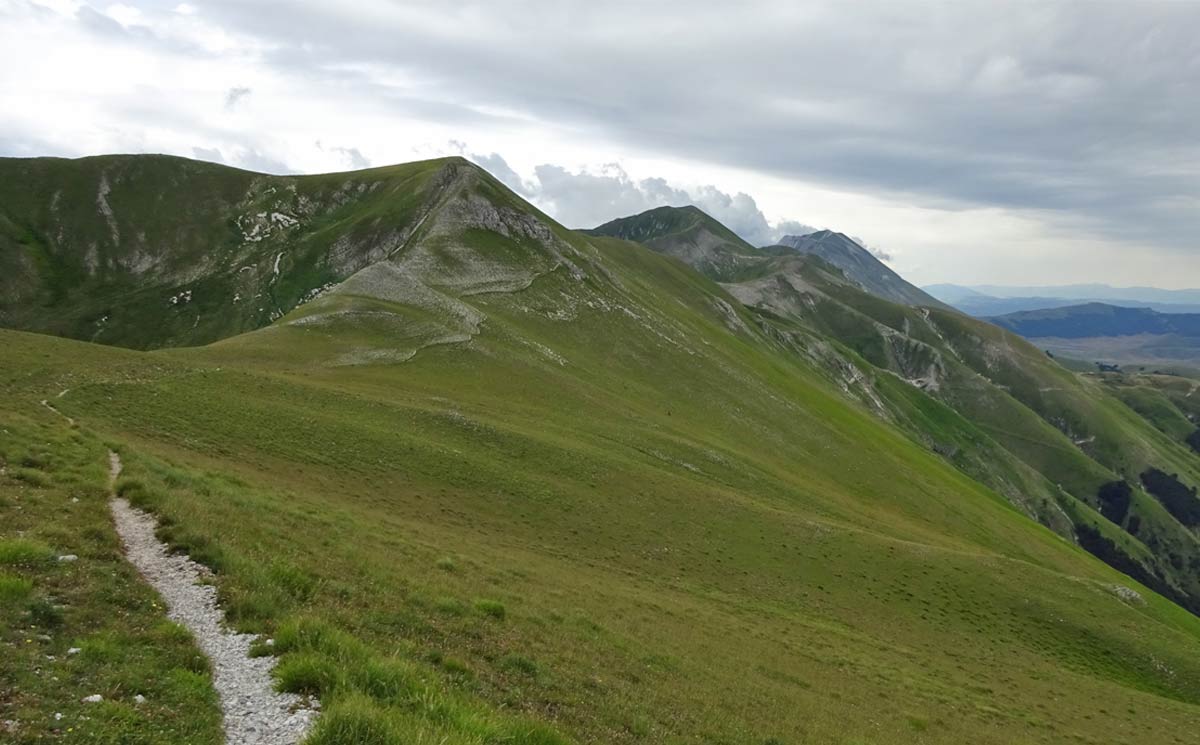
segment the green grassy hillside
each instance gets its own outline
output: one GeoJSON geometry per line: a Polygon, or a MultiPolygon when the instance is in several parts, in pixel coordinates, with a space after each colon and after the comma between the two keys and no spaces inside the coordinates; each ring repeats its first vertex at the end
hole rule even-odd
{"type": "MultiPolygon", "coordinates": [[[[119,449],[127,469],[117,491],[161,517],[161,537],[212,568],[227,616],[242,629],[272,634],[281,689],[318,694],[325,706],[311,743],[837,743],[1188,742],[1200,719],[1200,620],[1029,518],[1007,497],[967,475],[975,467],[1055,497],[1042,474],[1015,457],[988,463],[997,435],[869,360],[875,352],[762,309],[743,308],[725,289],[680,263],[624,241],[565,231],[476,170],[462,170],[405,246],[266,326],[201,347],[142,352],[13,331],[0,332],[0,444],[9,470],[36,449],[56,453],[72,438],[80,463],[102,464],[107,446],[119,449]]],[[[71,539],[41,517],[25,527],[54,550],[71,539]]],[[[26,698],[22,719],[50,716],[55,705],[39,688],[26,698]]],[[[20,466],[50,484],[72,477],[56,461],[20,466]]],[[[935,358],[917,348],[893,358],[926,370],[935,358]]],[[[202,723],[210,697],[183,716],[202,723]]]]}
{"type": "Polygon", "coordinates": [[[585,232],[592,235],[618,238],[652,245],[658,252],[673,256],[698,269],[708,276],[725,281],[759,274],[766,263],[763,254],[728,228],[695,206],[677,207],[664,206],[625,218],[616,219],[585,232]]]}
{"type": "Polygon", "coordinates": [[[266,176],[217,165],[165,156],[103,156],[76,160],[0,158],[0,325],[137,348],[201,344],[263,326],[363,267],[380,260],[412,240],[447,188],[454,188],[460,175],[476,172],[459,159],[431,161],[343,174],[297,177],[266,176]]]}
{"type": "MultiPolygon", "coordinates": [[[[759,322],[787,335],[803,329],[796,351],[823,364],[873,410],[964,471],[999,492],[1029,516],[1065,536],[1076,538],[1110,563],[1145,580],[1194,610],[1200,610],[1200,543],[1190,525],[1183,524],[1152,495],[1141,488],[1141,474],[1152,468],[1175,474],[1185,486],[1200,484],[1200,460],[1179,438],[1168,436],[1108,391],[1071,372],[1014,334],[942,307],[909,307],[872,294],[820,257],[760,253],[758,275],[725,282],[724,287],[746,305],[759,310],[759,322]],[[1102,486],[1123,480],[1132,488],[1131,506],[1116,509],[1101,497],[1102,486]]],[[[673,232],[658,236],[648,235],[650,247],[672,255],[673,232]]]]}

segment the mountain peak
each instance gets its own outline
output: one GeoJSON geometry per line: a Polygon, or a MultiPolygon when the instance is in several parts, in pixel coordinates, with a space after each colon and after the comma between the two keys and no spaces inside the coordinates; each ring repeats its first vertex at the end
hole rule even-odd
{"type": "Polygon", "coordinates": [[[638,214],[613,220],[585,232],[591,235],[614,237],[642,243],[661,253],[675,257],[715,278],[725,279],[741,273],[747,265],[762,261],[765,255],[717,220],[694,205],[657,207],[638,214]]]}
{"type": "Polygon", "coordinates": [[[852,238],[840,232],[825,229],[801,236],[785,236],[779,243],[801,253],[816,256],[841,270],[846,277],[866,291],[888,300],[908,305],[919,306],[947,307],[940,301],[905,280],[852,238]]]}
{"type": "Polygon", "coordinates": [[[111,155],[77,159],[0,159],[0,324],[120,345],[154,347],[205,343],[266,326],[369,266],[386,261],[404,265],[410,277],[459,292],[491,292],[526,286],[533,278],[559,267],[573,276],[582,272],[572,233],[546,217],[475,164],[458,156],[349,172],[296,176],[263,175],[218,164],[162,155],[111,155]]]}

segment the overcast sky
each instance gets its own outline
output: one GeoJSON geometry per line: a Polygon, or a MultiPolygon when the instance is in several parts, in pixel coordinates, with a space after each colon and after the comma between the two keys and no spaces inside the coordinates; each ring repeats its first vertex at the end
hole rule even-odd
{"type": "Polygon", "coordinates": [[[83,155],[113,152],[167,152],[276,173],[344,170],[451,154],[473,158],[570,227],[585,227],[661,204],[696,203],[756,244],[825,226],[860,237],[913,281],[1030,284],[1099,281],[1120,285],[1200,286],[1200,3],[830,2],[670,2],[383,0],[218,0],[101,2],[0,0],[0,156],[83,155]]]}

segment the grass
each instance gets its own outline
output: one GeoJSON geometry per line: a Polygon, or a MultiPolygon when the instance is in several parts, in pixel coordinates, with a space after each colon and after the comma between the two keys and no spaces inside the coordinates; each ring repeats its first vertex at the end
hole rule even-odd
{"type": "Polygon", "coordinates": [[[144,156],[101,156],[77,160],[0,158],[0,203],[5,204],[5,219],[0,222],[0,310],[12,326],[137,348],[204,343],[263,326],[304,300],[312,289],[344,278],[361,266],[333,265],[325,259],[335,245],[367,245],[387,240],[394,230],[411,221],[426,198],[425,184],[448,160],[361,171],[350,178],[339,175],[273,177],[169,156],[144,156]],[[271,224],[251,241],[244,237],[272,211],[304,220],[301,227],[286,229],[271,224]],[[157,258],[145,273],[94,272],[96,264],[131,265],[151,251],[157,258]],[[102,178],[107,181],[115,229],[96,207],[102,178]],[[198,264],[210,267],[204,272],[193,271],[198,264]],[[177,300],[187,290],[190,301],[177,300]]]}
{"type": "Polygon", "coordinates": [[[1127,561],[1139,564],[1143,573],[1162,577],[1173,595],[1193,609],[1200,609],[1200,541],[1139,487],[1133,503],[1134,516],[1115,532],[1098,519],[1098,491],[1106,482],[1132,480],[1150,467],[1178,473],[1185,483],[1200,484],[1200,462],[1183,442],[1195,428],[1188,419],[1191,382],[1179,377],[1151,375],[1136,377],[1164,381],[1162,393],[1147,385],[1123,385],[1130,376],[1105,376],[1100,380],[1075,374],[1027,342],[989,324],[948,311],[907,308],[867,294],[825,271],[819,263],[806,262],[795,271],[824,294],[790,314],[760,313],[763,323],[840,342],[833,369],[858,368],[856,388],[861,399],[972,477],[1003,494],[1021,511],[1070,539],[1078,528],[1105,531],[1127,561]],[[934,368],[938,385],[922,392],[895,379],[924,375],[934,368]]]}
{"type": "Polygon", "coordinates": [[[485,599],[477,599],[474,604],[475,609],[482,614],[488,617],[499,620],[503,620],[506,616],[507,611],[503,603],[495,600],[485,599]]]}
{"type": "MultiPolygon", "coordinates": [[[[103,508],[104,443],[120,448],[127,472],[117,490],[159,516],[162,540],[214,569],[213,582],[232,626],[266,636],[254,653],[276,655],[279,687],[320,695],[323,710],[310,743],[944,743],[1186,743],[1200,718],[1200,621],[1022,514],[1061,509],[1068,523],[1093,521],[1139,558],[1150,549],[1095,513],[1087,493],[1141,459],[1192,457],[1135,413],[1050,363],[998,367],[991,387],[962,388],[949,403],[882,381],[895,419],[881,422],[861,388],[847,394],[823,354],[835,351],[873,375],[868,363],[926,366],[934,358],[920,347],[885,345],[871,319],[914,329],[912,340],[940,343],[933,327],[906,310],[872,302],[836,321],[840,340],[744,311],[718,287],[679,264],[618,240],[589,241],[544,221],[545,240],[440,237],[424,260],[440,268],[426,287],[487,317],[460,341],[433,343],[453,323],[428,300],[334,293],[307,304],[277,325],[202,348],[142,353],[0,331],[0,415],[6,419],[5,462],[43,475],[47,487],[5,477],[3,498],[24,508],[2,535],[80,555],[80,563],[4,564],[3,576],[27,579],[3,610],[26,627],[40,611],[56,650],[74,642],[83,682],[61,691],[27,675],[38,655],[0,661],[7,689],[22,691],[19,719],[39,723],[95,687],[107,698],[86,726],[98,742],[160,731],[159,741],[209,741],[217,735],[203,662],[121,560],[103,508]],[[466,271],[491,251],[502,257],[496,272],[537,265],[548,271],[514,292],[466,271]],[[171,705],[144,710],[125,706],[135,682],[155,681],[147,699],[171,705]],[[1073,445],[1067,432],[1098,436],[1090,454],[1073,445]],[[38,404],[49,395],[78,430],[38,404]],[[580,270],[574,277],[548,246],[580,270]]],[[[960,380],[988,366],[987,344],[1002,342],[950,317],[937,319],[937,330],[963,349],[960,380]]],[[[410,216],[411,201],[393,215],[381,193],[369,219],[330,213],[316,234],[323,240],[410,216]]],[[[1182,551],[1187,536],[1167,531],[1154,501],[1137,492],[1130,508],[1146,518],[1145,534],[1182,551]]],[[[495,204],[536,220],[537,213],[484,178],[469,193],[495,204]]],[[[319,278],[315,254],[297,246],[298,277],[278,300],[319,278]]],[[[336,189],[337,179],[322,177],[311,189],[336,189]]]]}
{"type": "Polygon", "coordinates": [[[54,559],[54,553],[50,547],[39,541],[22,538],[0,539],[0,565],[17,566],[35,566],[47,564],[54,559]]]}
{"type": "Polygon", "coordinates": [[[44,417],[31,417],[10,409],[1,414],[0,463],[34,463],[44,479],[34,482],[10,471],[0,477],[0,502],[6,515],[0,529],[0,720],[12,721],[2,738],[13,745],[54,741],[97,743],[221,743],[220,718],[207,664],[188,633],[166,619],[161,602],[124,561],[108,514],[104,485],[104,449],[100,442],[44,417]],[[101,694],[103,703],[87,704],[83,697],[101,694]],[[76,562],[59,562],[57,555],[76,554],[76,562]],[[145,696],[145,703],[134,702],[137,695],[145,696]],[[53,459],[38,454],[52,451],[53,459]]]}
{"type": "MultiPolygon", "coordinates": [[[[1130,582],[1017,513],[1008,503],[827,390],[813,372],[765,354],[727,331],[716,313],[692,329],[722,354],[720,366],[641,338],[642,325],[585,325],[555,343],[546,320],[527,320],[495,299],[489,352],[429,348],[404,365],[326,369],[283,347],[275,369],[240,363],[230,347],[147,356],[10,334],[9,400],[21,401],[23,370],[45,365],[77,378],[63,410],[121,444],[128,474],[118,488],[152,506],[164,522],[164,537],[218,567],[214,580],[236,626],[273,636],[281,687],[320,692],[325,709],[314,742],[416,738],[466,742],[513,737],[609,742],[738,740],[940,742],[1057,741],[1067,732],[1098,742],[1170,741],[1190,723],[1200,691],[1200,671],[1185,651],[1199,633],[1195,619],[1140,587],[1145,605],[1125,604],[1106,587],[1130,582]],[[556,345],[571,366],[540,362],[516,336],[556,345]],[[649,371],[688,360],[697,374],[665,381],[649,371]],[[551,387],[560,393],[550,409],[540,394],[551,387]],[[688,400],[719,402],[696,411],[688,400]]],[[[634,288],[643,276],[686,299],[694,278],[660,260],[618,255],[622,262],[649,262],[621,280],[634,288]]],[[[663,301],[664,323],[684,323],[690,312],[663,301]]],[[[559,291],[552,287],[520,297],[530,306],[559,291]]],[[[263,343],[291,343],[285,330],[263,343]]]]}

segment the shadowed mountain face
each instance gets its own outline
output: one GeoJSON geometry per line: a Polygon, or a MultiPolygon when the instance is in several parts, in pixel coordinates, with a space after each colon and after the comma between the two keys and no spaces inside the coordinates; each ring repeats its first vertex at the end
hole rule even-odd
{"type": "Polygon", "coordinates": [[[1097,303],[1014,313],[989,319],[994,323],[1024,337],[1056,354],[1076,360],[1125,364],[1193,368],[1200,363],[1200,314],[1179,312],[1161,313],[1149,309],[1120,307],[1097,303]]]}
{"type": "MultiPolygon", "coordinates": [[[[102,470],[108,448],[120,449],[128,473],[115,489],[160,514],[174,544],[220,566],[213,580],[239,629],[274,635],[284,681],[322,696],[324,722],[349,722],[381,741],[559,743],[875,741],[953,743],[1057,742],[1065,731],[1095,742],[1162,742],[1194,725],[1200,700],[1200,620],[1178,607],[1198,608],[1200,552],[1190,528],[1200,461],[1186,442],[1192,390],[1110,392],[1110,384],[1074,375],[1011,333],[944,308],[900,305],[872,294],[829,259],[781,246],[755,250],[697,210],[665,211],[604,227],[647,244],[564,229],[476,167],[456,158],[345,174],[277,178],[166,157],[1,161],[0,237],[3,324],[155,350],[151,353],[0,330],[0,505],[73,505],[107,526],[102,470]],[[1004,691],[979,686],[1002,662],[1004,691]]],[[[70,538],[60,524],[20,526],[54,545],[70,538]]]]}
{"type": "Polygon", "coordinates": [[[1098,303],[1090,303],[1059,308],[1025,311],[994,317],[988,320],[1027,338],[1050,337],[1073,339],[1092,337],[1112,337],[1148,334],[1153,335],[1177,334],[1183,336],[1200,337],[1200,314],[1159,313],[1149,309],[1119,307],[1098,303]]]}
{"type": "Polygon", "coordinates": [[[785,236],[779,243],[800,253],[814,255],[841,270],[845,276],[868,292],[886,300],[907,305],[945,308],[943,303],[905,280],[856,242],[844,234],[826,230],[802,236],[785,236]]]}

